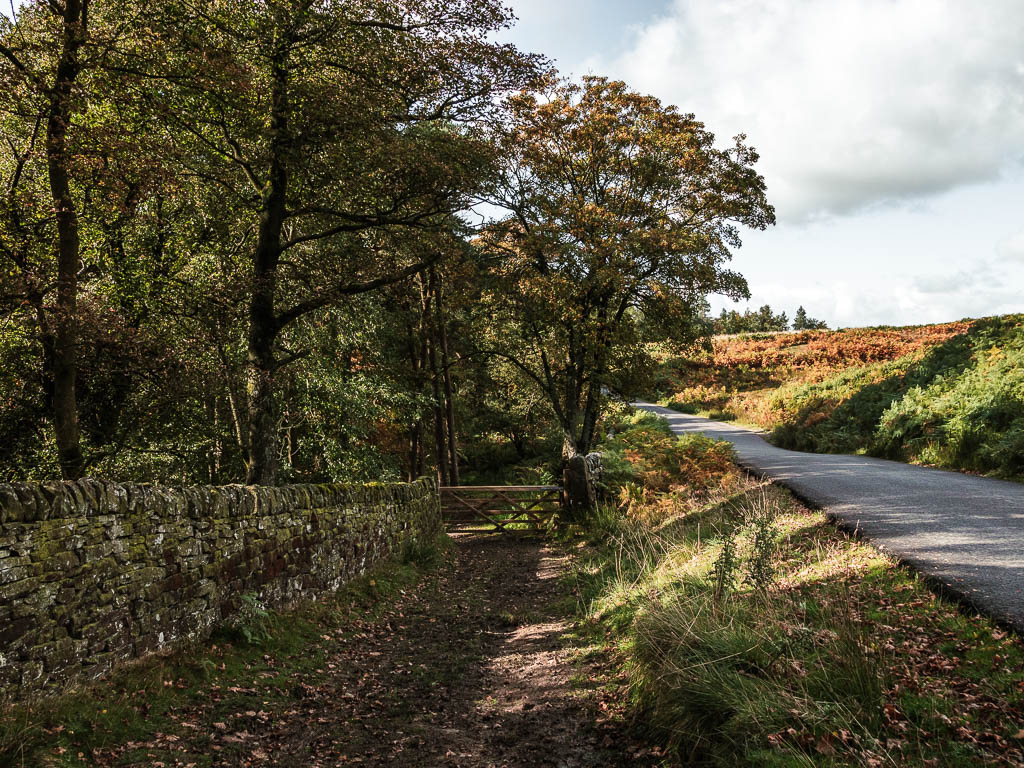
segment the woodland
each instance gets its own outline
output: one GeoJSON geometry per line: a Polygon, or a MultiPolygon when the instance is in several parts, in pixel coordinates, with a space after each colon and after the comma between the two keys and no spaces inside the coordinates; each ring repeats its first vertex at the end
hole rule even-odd
{"type": "Polygon", "coordinates": [[[656,368],[649,341],[685,350],[707,335],[707,294],[747,297],[746,281],[726,266],[742,227],[765,228],[775,221],[753,150],[741,135],[723,144],[693,115],[603,78],[562,79],[545,58],[493,40],[514,16],[496,0],[293,0],[142,3],[131,0],[34,0],[0,18],[0,476],[5,481],[101,476],[121,480],[216,484],[398,479],[436,473],[442,484],[512,472],[539,479],[592,448],[607,404],[643,392],[656,368]]]}

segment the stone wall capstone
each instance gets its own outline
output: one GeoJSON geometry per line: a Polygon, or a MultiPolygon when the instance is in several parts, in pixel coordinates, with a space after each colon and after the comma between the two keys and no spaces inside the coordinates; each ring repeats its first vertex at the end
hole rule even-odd
{"type": "Polygon", "coordinates": [[[65,688],[68,684],[101,676],[116,663],[206,637],[213,627],[236,616],[244,595],[254,594],[268,606],[281,607],[333,591],[412,538],[431,536],[440,531],[441,519],[436,484],[430,480],[394,484],[188,487],[120,484],[88,479],[75,482],[0,484],[0,703],[65,688]]]}

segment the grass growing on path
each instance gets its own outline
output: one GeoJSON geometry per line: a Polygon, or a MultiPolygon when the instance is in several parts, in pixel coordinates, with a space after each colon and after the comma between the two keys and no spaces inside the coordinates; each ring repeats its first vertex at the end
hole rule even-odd
{"type": "MultiPolygon", "coordinates": [[[[580,642],[595,655],[610,654],[628,674],[627,690],[638,722],[648,725],[676,758],[686,764],[720,766],[1007,766],[1024,764],[1024,647],[1019,638],[934,596],[916,576],[864,544],[840,532],[819,513],[804,508],[783,489],[753,481],[733,467],[698,485],[678,485],[660,493],[627,494],[618,515],[605,514],[599,533],[577,559],[575,579],[580,615],[580,642]]],[[[634,463],[649,474],[651,458],[637,447],[634,463]]],[[[691,466],[718,467],[717,454],[702,463],[692,450],[691,466]]],[[[633,418],[644,429],[658,429],[641,416],[633,418]]],[[[630,444],[629,427],[614,440],[630,444]]]]}

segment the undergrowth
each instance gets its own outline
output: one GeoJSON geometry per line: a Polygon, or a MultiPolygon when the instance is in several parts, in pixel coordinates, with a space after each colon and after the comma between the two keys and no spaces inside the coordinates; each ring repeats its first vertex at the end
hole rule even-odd
{"type": "Polygon", "coordinates": [[[1024,478],[1024,315],[1008,315],[975,321],[901,329],[862,329],[781,334],[767,339],[733,338],[716,340],[712,355],[666,361],[660,380],[665,394],[660,401],[670,407],[723,420],[734,419],[771,430],[771,440],[781,447],[804,451],[858,453],[1016,479],[1024,478]]]}

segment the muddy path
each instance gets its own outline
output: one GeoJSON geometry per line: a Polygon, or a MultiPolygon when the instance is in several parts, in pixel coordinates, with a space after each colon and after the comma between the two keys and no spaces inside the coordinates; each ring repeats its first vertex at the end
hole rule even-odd
{"type": "Polygon", "coordinates": [[[384,616],[369,632],[365,642],[379,648],[379,664],[350,670],[338,678],[341,689],[364,688],[368,695],[351,697],[337,714],[356,727],[339,738],[335,729],[313,748],[313,754],[331,751],[367,765],[452,766],[556,766],[563,768],[624,765],[635,760],[627,739],[609,722],[602,733],[592,702],[571,684],[574,669],[563,635],[567,627],[565,592],[558,578],[564,564],[561,557],[535,540],[477,536],[457,539],[454,566],[428,586],[419,599],[402,607],[402,617],[384,616]],[[379,694],[385,706],[375,706],[379,694]]]}
{"type": "MultiPolygon", "coordinates": [[[[574,601],[559,576],[565,565],[563,556],[537,540],[478,535],[458,537],[446,561],[414,588],[382,606],[376,615],[324,629],[316,663],[306,667],[294,660],[281,662],[267,681],[285,694],[271,699],[260,686],[233,690],[215,686],[197,696],[197,702],[174,716],[184,737],[160,743],[159,766],[174,766],[457,766],[467,768],[582,768],[650,764],[641,747],[624,732],[621,718],[612,716],[594,691],[601,683],[601,672],[578,666],[565,635],[574,601]],[[574,685],[574,676],[588,679],[588,685],[574,685]]],[[[125,744],[106,752],[105,765],[138,765],[139,745],[125,744]]]]}

